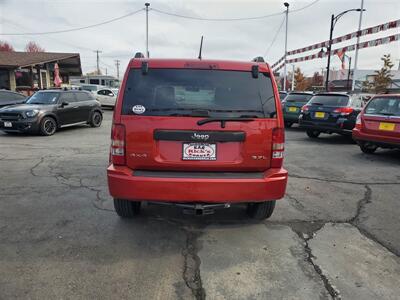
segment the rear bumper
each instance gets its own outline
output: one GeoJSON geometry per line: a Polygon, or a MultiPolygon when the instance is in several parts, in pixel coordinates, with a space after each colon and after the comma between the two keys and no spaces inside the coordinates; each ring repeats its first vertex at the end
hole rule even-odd
{"type": "Polygon", "coordinates": [[[328,133],[337,133],[341,134],[350,135],[352,134],[352,128],[353,128],[355,124],[349,124],[348,122],[332,123],[322,123],[310,121],[305,121],[301,119],[300,118],[299,123],[300,128],[307,129],[317,130],[318,131],[328,133]]]}
{"type": "Polygon", "coordinates": [[[209,178],[159,177],[135,176],[135,172],[131,169],[125,166],[118,166],[110,165],[107,170],[109,190],[112,197],[121,199],[145,201],[172,202],[191,202],[214,203],[225,203],[258,202],[272,200],[277,200],[283,198],[286,189],[288,174],[285,169],[270,169],[263,173],[262,178],[209,178]]]}
{"type": "Polygon", "coordinates": [[[352,132],[352,136],[355,141],[360,142],[360,141],[369,142],[377,145],[378,146],[390,148],[400,148],[400,138],[393,137],[389,137],[381,135],[367,134],[369,133],[362,132],[358,129],[354,128],[352,132]]]}
{"type": "Polygon", "coordinates": [[[298,123],[299,121],[299,114],[283,113],[285,123],[286,122],[298,123]]]}

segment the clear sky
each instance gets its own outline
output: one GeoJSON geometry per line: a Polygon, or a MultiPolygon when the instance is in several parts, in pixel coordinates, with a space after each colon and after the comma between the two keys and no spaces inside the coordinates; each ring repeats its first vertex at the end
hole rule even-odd
{"type": "MultiPolygon", "coordinates": [[[[41,32],[74,28],[98,23],[130,13],[144,7],[144,1],[112,0],[105,1],[87,0],[0,0],[0,40],[11,42],[16,50],[22,51],[26,43],[31,40],[36,41],[48,51],[59,52],[80,52],[84,72],[93,71],[96,65],[95,49],[101,50],[100,59],[103,72],[107,69],[109,74],[116,74],[114,59],[120,59],[122,73],[130,58],[136,51],[145,51],[145,14],[142,12],[105,25],[73,32],[47,35],[25,36],[2,36],[1,33],[41,32]]],[[[270,47],[272,41],[283,19],[284,1],[268,0],[230,0],[176,0],[162,1],[150,1],[152,8],[181,15],[205,18],[238,18],[260,16],[278,13],[277,15],[262,19],[224,22],[219,21],[202,21],[169,16],[153,10],[149,11],[149,49],[152,57],[180,57],[193,58],[197,57],[201,34],[204,35],[203,58],[249,60],[256,56],[265,55],[268,62],[273,63],[284,53],[284,25],[278,35],[274,44],[270,47]]],[[[288,48],[289,50],[328,40],[331,14],[337,14],[345,10],[360,7],[361,0],[320,0],[311,6],[301,11],[290,13],[289,18],[288,48]]],[[[366,11],[363,16],[362,28],[400,19],[400,0],[364,0],[366,11]]],[[[397,67],[400,59],[400,41],[390,44],[359,51],[359,67],[365,69],[375,69],[381,66],[380,56],[390,52],[397,67]]],[[[351,12],[342,17],[338,22],[334,32],[334,37],[357,30],[359,13],[351,12]]],[[[326,58],[297,64],[308,76],[315,71],[320,71],[326,64],[326,58]]],[[[289,0],[291,10],[295,10],[306,6],[316,0],[289,0]]],[[[392,29],[379,34],[362,37],[361,42],[392,34],[400,33],[400,29],[392,29]]],[[[332,57],[332,68],[339,68],[340,62],[337,57],[332,57]]],[[[336,45],[341,46],[354,44],[355,40],[336,45]]],[[[353,51],[348,55],[355,56],[353,51]]]]}

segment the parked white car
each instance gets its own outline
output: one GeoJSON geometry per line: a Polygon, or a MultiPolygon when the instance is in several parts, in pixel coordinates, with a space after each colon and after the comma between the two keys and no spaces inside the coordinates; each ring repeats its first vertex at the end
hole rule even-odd
{"type": "Polygon", "coordinates": [[[118,93],[118,89],[106,88],[102,88],[104,89],[101,89],[96,92],[96,96],[97,100],[101,103],[102,106],[115,107],[115,105],[118,93]]]}
{"type": "Polygon", "coordinates": [[[106,86],[91,84],[81,84],[80,87],[83,91],[84,90],[91,92],[95,94],[97,94],[97,91],[107,88],[106,86]]]}

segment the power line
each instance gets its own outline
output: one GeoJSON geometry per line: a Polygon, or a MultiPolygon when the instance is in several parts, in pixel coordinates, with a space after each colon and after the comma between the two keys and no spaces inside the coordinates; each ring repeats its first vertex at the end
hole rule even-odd
{"type": "MultiPolygon", "coordinates": [[[[181,14],[164,11],[156,8],[153,8],[149,10],[151,10],[161,14],[182,18],[195,20],[206,21],[220,21],[222,22],[227,21],[225,22],[234,21],[241,21],[252,20],[263,19],[280,15],[285,14],[285,12],[273,13],[265,15],[249,17],[227,18],[210,18],[193,16],[183,15],[181,14]]],[[[308,8],[320,1],[321,0],[316,0],[305,6],[298,9],[291,10],[290,14],[291,13],[294,12],[298,12],[308,8]]]]}
{"type": "Polygon", "coordinates": [[[289,12],[289,13],[298,12],[308,8],[309,7],[310,7],[320,1],[321,0],[317,0],[313,1],[313,2],[309,4],[304,6],[304,7],[298,9],[294,9],[289,12]]]}
{"type": "MultiPolygon", "coordinates": [[[[101,22],[98,23],[80,27],[55,31],[39,32],[10,33],[0,33],[0,36],[11,36],[34,35],[43,35],[65,33],[72,32],[96,27],[111,23],[133,15],[145,10],[146,9],[142,8],[124,15],[101,22]]],[[[166,15],[182,18],[195,20],[206,21],[221,21],[221,22],[254,20],[267,18],[284,14],[284,12],[275,13],[259,16],[250,17],[230,18],[208,18],[184,15],[165,11],[154,8],[150,9],[150,10],[166,15]]],[[[311,3],[301,8],[290,11],[292,12],[298,12],[310,7],[321,0],[316,0],[311,3]]]]}
{"type": "Polygon", "coordinates": [[[285,21],[286,15],[282,20],[282,21],[277,31],[276,32],[274,37],[269,46],[264,54],[264,57],[266,57],[276,40],[280,32],[285,21]]]}
{"type": "Polygon", "coordinates": [[[175,13],[168,12],[154,8],[150,10],[153,11],[157,12],[161,14],[182,18],[195,20],[206,21],[222,21],[220,22],[229,21],[242,21],[251,20],[262,19],[271,17],[284,14],[284,12],[274,13],[266,15],[260,16],[251,17],[231,18],[208,18],[192,16],[183,15],[175,13]]]}
{"type": "Polygon", "coordinates": [[[98,23],[89,25],[87,26],[80,27],[68,29],[55,31],[42,32],[38,32],[18,33],[0,33],[0,35],[6,36],[10,36],[12,35],[16,36],[21,35],[40,35],[53,34],[64,33],[82,30],[100,26],[114,22],[122,19],[136,14],[144,10],[143,8],[138,10],[137,10],[121,16],[98,23]]]}

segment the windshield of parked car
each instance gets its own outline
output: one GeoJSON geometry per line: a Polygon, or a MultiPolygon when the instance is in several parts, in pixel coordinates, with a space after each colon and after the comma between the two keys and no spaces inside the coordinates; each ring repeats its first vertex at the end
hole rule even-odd
{"type": "Polygon", "coordinates": [[[285,99],[286,102],[298,102],[305,103],[309,101],[312,97],[314,95],[306,94],[302,94],[298,93],[300,94],[289,94],[285,99]]]}
{"type": "Polygon", "coordinates": [[[287,93],[283,93],[281,91],[279,94],[281,102],[287,95],[287,93]]]}
{"type": "Polygon", "coordinates": [[[311,98],[311,99],[308,104],[311,105],[333,106],[337,107],[346,106],[348,105],[349,101],[349,97],[345,95],[316,95],[311,98]]]}
{"type": "Polygon", "coordinates": [[[97,87],[95,86],[81,86],[82,91],[83,90],[90,91],[97,91],[97,87]]]}
{"type": "Polygon", "coordinates": [[[151,69],[144,75],[140,69],[132,69],[129,74],[124,93],[122,114],[132,114],[135,107],[140,107],[140,114],[147,115],[190,115],[195,116],[199,110],[211,116],[222,117],[273,117],[276,111],[275,102],[271,79],[269,74],[260,73],[258,78],[253,78],[252,73],[243,71],[204,70],[190,69],[151,69]]]}
{"type": "Polygon", "coordinates": [[[373,99],[368,103],[368,104],[365,110],[366,115],[367,114],[380,115],[385,115],[400,116],[400,97],[378,97],[373,99]]]}
{"type": "Polygon", "coordinates": [[[59,94],[58,92],[37,92],[29,98],[26,103],[31,104],[56,104],[59,94]]]}

